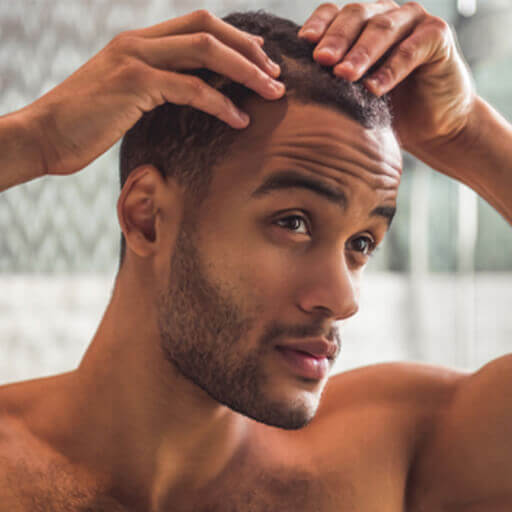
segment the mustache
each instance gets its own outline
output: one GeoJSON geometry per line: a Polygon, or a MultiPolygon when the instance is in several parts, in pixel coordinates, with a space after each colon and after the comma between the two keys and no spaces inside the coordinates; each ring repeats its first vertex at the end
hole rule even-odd
{"type": "Polygon", "coordinates": [[[292,338],[296,339],[317,338],[323,337],[330,342],[335,342],[338,347],[338,351],[342,346],[342,341],[339,329],[334,324],[327,329],[325,325],[317,324],[292,326],[283,326],[276,324],[270,325],[266,330],[263,337],[266,345],[267,343],[272,344],[276,339],[283,338],[292,338]]]}

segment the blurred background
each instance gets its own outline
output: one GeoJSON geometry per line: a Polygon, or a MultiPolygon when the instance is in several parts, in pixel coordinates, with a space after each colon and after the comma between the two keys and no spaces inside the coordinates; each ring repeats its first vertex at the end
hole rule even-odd
{"type": "MultiPolygon", "coordinates": [[[[369,264],[362,292],[360,311],[344,328],[342,352],[333,373],[382,361],[416,361],[474,371],[487,362],[512,350],[512,229],[498,213],[466,187],[438,173],[406,154],[398,212],[385,244],[369,264]]],[[[119,192],[118,169],[119,143],[72,178],[46,177],[13,188],[0,195],[0,384],[55,374],[75,369],[94,334],[109,301],[118,264],[119,238],[116,203],[119,192]]],[[[152,25],[203,7],[220,17],[232,11],[263,9],[302,24],[321,2],[270,0],[208,0],[192,2],[181,0],[82,0],[59,2],[49,0],[0,0],[0,116],[21,108],[55,87],[105,46],[120,31],[152,25]]],[[[512,39],[508,33],[512,24],[512,2],[508,0],[421,0],[429,11],[448,20],[456,31],[463,54],[472,70],[479,93],[512,121],[512,39]]]]}

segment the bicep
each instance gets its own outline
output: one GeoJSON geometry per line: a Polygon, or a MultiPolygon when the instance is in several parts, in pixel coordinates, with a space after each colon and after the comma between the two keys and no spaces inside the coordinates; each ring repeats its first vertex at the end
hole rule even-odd
{"type": "Polygon", "coordinates": [[[429,492],[431,496],[436,496],[437,506],[463,504],[469,506],[473,503],[494,503],[497,507],[499,501],[508,506],[512,505],[512,354],[490,362],[476,372],[465,376],[459,381],[450,404],[439,415],[432,430],[418,453],[417,462],[412,478],[416,486],[415,493],[418,500],[421,495],[426,500],[429,492]]]}

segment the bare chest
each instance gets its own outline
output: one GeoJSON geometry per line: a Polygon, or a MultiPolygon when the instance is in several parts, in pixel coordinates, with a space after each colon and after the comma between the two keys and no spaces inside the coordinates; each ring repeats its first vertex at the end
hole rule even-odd
{"type": "Polygon", "coordinates": [[[44,473],[24,470],[19,466],[17,473],[12,473],[9,479],[8,501],[0,502],[0,512],[170,512],[267,512],[277,510],[285,512],[362,512],[378,510],[382,512],[403,512],[401,502],[402,490],[400,482],[404,480],[397,475],[382,474],[381,481],[376,481],[374,474],[368,473],[367,478],[356,478],[354,473],[348,474],[341,468],[327,465],[321,472],[317,468],[271,464],[263,464],[254,460],[247,460],[243,466],[232,468],[205,488],[199,489],[183,487],[177,496],[171,493],[163,500],[150,506],[137,506],[132,501],[119,499],[109,492],[104,492],[96,486],[92,486],[65,468],[50,465],[44,473]]]}
{"type": "Polygon", "coordinates": [[[403,500],[407,471],[399,454],[392,454],[379,461],[382,450],[364,453],[361,443],[357,449],[346,448],[344,454],[338,451],[338,447],[328,445],[324,439],[322,443],[312,435],[309,446],[281,443],[258,449],[258,453],[249,456],[240,463],[228,469],[204,489],[185,488],[181,500],[171,495],[156,511],[161,512],[169,510],[180,512],[266,512],[278,510],[282,512],[383,512],[403,512],[403,500]]]}
{"type": "Polygon", "coordinates": [[[260,474],[256,477],[242,479],[247,475],[240,475],[240,479],[235,479],[218,488],[214,493],[209,494],[202,499],[183,508],[183,512],[265,512],[276,510],[283,512],[296,512],[300,511],[317,512],[348,512],[366,510],[356,498],[356,491],[353,482],[340,483],[337,487],[333,481],[328,482],[306,472],[301,473],[295,470],[292,475],[289,471],[284,473],[277,473],[266,472],[260,474]]]}
{"type": "Polygon", "coordinates": [[[361,412],[323,423],[318,422],[301,432],[272,435],[266,430],[259,430],[251,436],[251,442],[240,455],[209,483],[199,487],[193,478],[186,478],[164,495],[144,501],[143,496],[137,504],[137,489],[129,490],[134,499],[113,492],[111,487],[68,465],[61,460],[48,460],[38,451],[19,448],[10,452],[18,454],[22,451],[27,455],[21,462],[17,457],[10,458],[9,466],[0,483],[0,512],[264,512],[274,511],[289,512],[404,512],[403,503],[408,468],[410,444],[405,441],[402,428],[398,427],[378,409],[371,408],[364,411],[364,422],[360,420],[361,412]],[[368,425],[380,425],[369,429],[368,425]]]}

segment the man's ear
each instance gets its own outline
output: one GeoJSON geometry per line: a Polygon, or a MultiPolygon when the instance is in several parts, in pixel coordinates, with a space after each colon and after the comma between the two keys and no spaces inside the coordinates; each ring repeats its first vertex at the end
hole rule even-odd
{"type": "Polygon", "coordinates": [[[127,247],[133,252],[142,258],[151,256],[157,252],[162,242],[162,221],[177,214],[178,201],[177,192],[177,187],[164,179],[158,170],[154,166],[147,164],[138,167],[130,173],[121,191],[117,204],[117,209],[120,226],[125,238],[127,247]]]}

